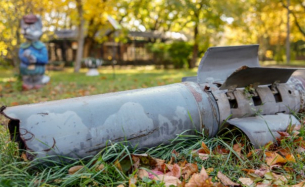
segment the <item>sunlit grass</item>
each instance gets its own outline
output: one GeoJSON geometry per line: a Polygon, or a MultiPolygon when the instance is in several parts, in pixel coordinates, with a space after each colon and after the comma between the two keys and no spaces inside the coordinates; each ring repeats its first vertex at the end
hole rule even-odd
{"type": "Polygon", "coordinates": [[[95,77],[90,77],[86,76],[87,69],[83,69],[78,73],[72,73],[74,68],[67,68],[63,71],[48,71],[47,73],[51,78],[51,82],[39,90],[34,90],[23,92],[21,90],[21,83],[14,75],[12,70],[0,70],[0,84],[1,88],[0,93],[2,96],[0,101],[2,105],[12,106],[13,105],[27,104],[75,97],[121,91],[142,88],[158,86],[181,82],[182,77],[189,76],[196,76],[196,70],[181,69],[183,70],[160,70],[144,67],[137,67],[133,69],[129,69],[117,68],[115,71],[115,78],[111,67],[100,67],[100,75],[95,77]]]}

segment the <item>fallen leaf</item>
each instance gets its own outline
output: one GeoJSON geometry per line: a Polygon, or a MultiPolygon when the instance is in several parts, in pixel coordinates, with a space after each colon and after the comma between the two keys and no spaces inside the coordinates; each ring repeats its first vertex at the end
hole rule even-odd
{"type": "Polygon", "coordinates": [[[241,150],[242,150],[244,145],[239,143],[233,145],[233,149],[237,154],[239,157],[243,159],[243,156],[241,154],[241,150]]]}
{"type": "Polygon", "coordinates": [[[290,134],[288,132],[284,132],[278,131],[276,132],[282,137],[290,137],[290,134]]]}
{"type": "Polygon", "coordinates": [[[159,159],[154,159],[155,161],[155,167],[159,170],[165,172],[166,167],[165,166],[165,160],[159,159]]]}
{"type": "Polygon", "coordinates": [[[143,169],[139,169],[138,173],[138,177],[141,179],[143,179],[145,177],[149,177],[149,173],[145,170],[143,169]]]}
{"type": "Polygon", "coordinates": [[[214,154],[228,154],[230,151],[224,148],[221,147],[223,146],[218,145],[213,151],[214,154]]]}
{"type": "Polygon", "coordinates": [[[85,166],[79,165],[78,166],[74,166],[69,169],[68,172],[70,175],[74,174],[75,173],[84,167],[85,166]]]}
{"type": "Polygon", "coordinates": [[[257,154],[261,153],[262,149],[254,149],[256,150],[252,150],[247,154],[247,158],[251,157],[253,155],[259,155],[257,154]]]}
{"type": "Polygon", "coordinates": [[[177,177],[164,175],[158,175],[158,179],[164,182],[165,186],[169,187],[169,186],[173,185],[177,186],[181,184],[181,182],[177,177]]]}
{"type": "Polygon", "coordinates": [[[210,149],[206,146],[207,145],[203,142],[202,141],[201,148],[196,152],[206,154],[210,154],[210,149]]]}
{"type": "Polygon", "coordinates": [[[261,166],[261,168],[260,169],[256,169],[254,173],[255,174],[261,177],[263,177],[266,173],[270,171],[269,167],[265,166],[261,166]]]}
{"type": "Polygon", "coordinates": [[[229,178],[219,171],[218,170],[217,176],[224,185],[229,186],[240,186],[240,184],[236,183],[235,183],[229,179],[229,178]]]}
{"type": "Polygon", "coordinates": [[[292,131],[293,136],[295,137],[299,135],[301,133],[298,131],[294,131],[296,130],[292,131]]]}
{"type": "Polygon", "coordinates": [[[268,143],[264,145],[263,150],[271,150],[274,146],[274,142],[271,141],[269,142],[268,143]]]}
{"type": "Polygon", "coordinates": [[[148,177],[151,179],[157,179],[158,174],[159,175],[163,175],[163,172],[162,172],[158,170],[150,170],[150,172],[148,172],[148,177]]]}
{"type": "Polygon", "coordinates": [[[187,187],[208,187],[212,185],[213,184],[207,173],[208,172],[206,172],[204,167],[203,166],[199,174],[197,173],[193,174],[190,179],[189,182],[184,186],[187,187]]]}
{"type": "Polygon", "coordinates": [[[97,168],[98,172],[99,171],[104,169],[104,165],[102,164],[100,164],[97,168]]]}
{"type": "Polygon", "coordinates": [[[140,165],[140,158],[138,156],[134,155],[132,155],[133,165],[132,166],[134,170],[138,169],[140,165]]]}
{"type": "Polygon", "coordinates": [[[169,162],[169,164],[173,164],[178,156],[179,156],[179,153],[175,150],[172,151],[172,156],[169,162]]]}
{"type": "Polygon", "coordinates": [[[279,149],[277,152],[281,154],[283,156],[284,156],[288,163],[289,162],[296,162],[295,158],[291,153],[289,148],[284,148],[286,149],[281,148],[283,149],[279,149]]]}
{"type": "Polygon", "coordinates": [[[272,172],[268,172],[264,175],[265,179],[269,180],[273,180],[274,176],[273,177],[272,172]]]}
{"type": "Polygon", "coordinates": [[[114,163],[115,168],[116,167],[121,171],[123,171],[122,167],[119,161],[117,159],[114,163]]]}
{"type": "Polygon", "coordinates": [[[16,106],[20,104],[17,102],[11,102],[10,106],[16,106]]]}
{"type": "Polygon", "coordinates": [[[137,180],[137,176],[136,175],[134,176],[129,178],[129,187],[136,187],[137,180]]]}
{"type": "Polygon", "coordinates": [[[242,169],[242,170],[247,172],[248,173],[246,174],[253,173],[261,177],[263,177],[266,173],[267,172],[270,170],[265,168],[261,168],[259,169],[242,169]]]}
{"type": "Polygon", "coordinates": [[[200,175],[202,175],[202,177],[207,179],[208,177],[208,175],[204,167],[203,166],[200,172],[200,175]]]}
{"type": "Polygon", "coordinates": [[[164,175],[173,176],[179,178],[181,175],[181,169],[178,164],[170,165],[172,164],[166,164],[166,165],[170,171],[171,172],[169,172],[164,175]]]}
{"type": "Polygon", "coordinates": [[[25,162],[28,162],[29,161],[27,157],[25,152],[22,152],[21,157],[25,162]]]}
{"type": "Polygon", "coordinates": [[[185,165],[185,166],[182,170],[181,174],[186,181],[192,174],[193,174],[198,172],[198,168],[197,164],[189,163],[185,165]]]}
{"type": "Polygon", "coordinates": [[[269,166],[277,164],[283,164],[287,162],[286,159],[285,159],[280,155],[274,152],[267,151],[266,153],[265,151],[266,158],[266,162],[269,166]]]}
{"type": "Polygon", "coordinates": [[[294,130],[299,131],[300,130],[302,125],[295,125],[293,129],[294,130]]]}
{"type": "Polygon", "coordinates": [[[126,187],[122,184],[121,184],[116,187],[126,187]]]}
{"type": "Polygon", "coordinates": [[[193,175],[192,175],[191,179],[189,181],[185,186],[186,187],[209,187],[213,185],[211,178],[206,178],[208,179],[203,178],[202,175],[201,175],[197,173],[193,175]]]}
{"type": "Polygon", "coordinates": [[[202,160],[207,160],[209,158],[209,154],[199,153],[198,152],[198,157],[202,160]]]}
{"type": "Polygon", "coordinates": [[[253,180],[250,178],[239,178],[238,180],[244,185],[249,186],[253,184],[253,180]]]}
{"type": "Polygon", "coordinates": [[[274,173],[272,173],[274,180],[275,180],[274,183],[278,185],[283,185],[287,183],[288,181],[286,177],[282,175],[278,175],[274,173]]]}

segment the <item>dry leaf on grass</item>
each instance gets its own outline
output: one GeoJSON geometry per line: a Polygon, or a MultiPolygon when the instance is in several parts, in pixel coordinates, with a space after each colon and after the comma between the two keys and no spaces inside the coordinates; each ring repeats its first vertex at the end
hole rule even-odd
{"type": "Polygon", "coordinates": [[[179,156],[179,153],[175,150],[172,151],[172,156],[169,162],[169,164],[173,164],[178,156],[179,156]]]}
{"type": "Polygon", "coordinates": [[[187,184],[186,183],[185,187],[209,187],[213,185],[213,184],[206,171],[204,168],[203,166],[199,174],[197,173],[193,174],[191,178],[187,184]]]}
{"type": "Polygon", "coordinates": [[[213,151],[214,154],[228,154],[230,151],[224,148],[221,147],[223,146],[218,145],[213,151]]]}
{"type": "Polygon", "coordinates": [[[277,152],[284,156],[284,157],[287,161],[288,162],[296,162],[295,158],[291,153],[290,149],[288,148],[282,149],[284,148],[280,149],[277,151],[277,152]]]}
{"type": "Polygon", "coordinates": [[[96,169],[98,171],[100,171],[104,169],[105,168],[104,164],[101,164],[97,166],[96,169]]]}
{"type": "Polygon", "coordinates": [[[283,164],[287,162],[287,160],[280,155],[274,152],[268,151],[266,153],[265,151],[266,158],[266,162],[269,166],[277,164],[283,164]]]}
{"type": "Polygon", "coordinates": [[[120,170],[121,171],[123,171],[122,167],[119,161],[117,159],[114,163],[114,166],[120,170]]]}
{"type": "Polygon", "coordinates": [[[219,171],[218,170],[217,176],[224,185],[229,186],[240,186],[240,184],[234,182],[229,179],[229,178],[219,171]]]}
{"type": "Polygon", "coordinates": [[[276,132],[282,137],[290,137],[290,134],[288,132],[284,132],[278,131],[276,132]]]}
{"type": "Polygon", "coordinates": [[[286,177],[282,175],[278,175],[274,173],[272,173],[274,181],[273,182],[274,184],[282,186],[283,185],[287,183],[288,181],[286,177]]]}
{"type": "Polygon", "coordinates": [[[121,184],[116,187],[125,187],[123,186],[125,185],[121,184]]]}
{"type": "Polygon", "coordinates": [[[299,131],[300,130],[302,125],[295,125],[293,129],[294,130],[299,131]]]}
{"type": "Polygon", "coordinates": [[[155,165],[156,168],[161,171],[164,171],[166,167],[165,166],[165,160],[159,159],[155,159],[156,164],[155,165]]]}
{"type": "Polygon", "coordinates": [[[177,186],[181,184],[181,182],[177,177],[164,175],[158,175],[158,180],[163,181],[166,187],[167,186],[173,185],[177,186]]]}
{"type": "Polygon", "coordinates": [[[197,164],[189,163],[185,165],[185,166],[182,170],[181,174],[186,181],[192,174],[193,174],[198,172],[198,168],[197,164]]]}
{"type": "Polygon", "coordinates": [[[79,165],[78,166],[74,166],[69,169],[68,172],[70,175],[74,174],[75,173],[84,167],[85,166],[79,165]]]}
{"type": "Polygon", "coordinates": [[[140,158],[138,156],[134,155],[132,155],[133,165],[133,169],[135,170],[139,168],[140,164],[140,158]]]}
{"type": "Polygon", "coordinates": [[[206,154],[210,154],[210,149],[206,146],[207,145],[203,142],[202,141],[201,148],[196,152],[206,154]]]}
{"type": "Polygon", "coordinates": [[[167,168],[171,171],[165,174],[165,175],[169,176],[173,176],[179,178],[181,175],[181,169],[178,164],[170,165],[172,164],[166,164],[167,168]]]}
{"type": "Polygon", "coordinates": [[[136,187],[137,179],[137,175],[134,176],[129,178],[129,187],[136,187]]]}
{"type": "Polygon", "coordinates": [[[139,169],[138,173],[138,177],[141,179],[143,179],[145,177],[149,177],[149,173],[145,170],[143,169],[139,169]]]}
{"type": "Polygon", "coordinates": [[[251,150],[247,155],[247,158],[251,157],[253,155],[257,155],[261,153],[262,149],[253,149],[255,150],[251,150]]]}
{"type": "Polygon", "coordinates": [[[198,157],[202,160],[207,160],[209,158],[209,154],[198,153],[198,157]]]}
{"type": "Polygon", "coordinates": [[[269,168],[265,168],[263,167],[259,169],[241,169],[244,171],[248,173],[249,175],[249,173],[253,173],[261,177],[263,177],[266,173],[270,171],[269,168]]]}
{"type": "Polygon", "coordinates": [[[148,175],[150,179],[157,179],[157,175],[163,175],[163,172],[160,171],[156,169],[152,170],[151,169],[149,173],[148,171],[148,175]]]}
{"type": "Polygon", "coordinates": [[[27,157],[25,152],[22,152],[21,157],[25,162],[28,162],[29,161],[27,157]]]}
{"type": "Polygon", "coordinates": [[[253,184],[253,180],[250,178],[239,178],[239,181],[244,185],[249,186],[253,184]]]}

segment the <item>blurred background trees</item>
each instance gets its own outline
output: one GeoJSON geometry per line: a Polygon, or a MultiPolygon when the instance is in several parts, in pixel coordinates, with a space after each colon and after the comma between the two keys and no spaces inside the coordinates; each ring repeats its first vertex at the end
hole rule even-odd
{"type": "Polygon", "coordinates": [[[121,65],[140,65],[153,64],[159,67],[168,67],[172,66],[176,68],[186,67],[193,68],[197,66],[200,59],[208,47],[215,46],[250,44],[260,44],[259,58],[264,61],[286,62],[285,45],[287,34],[287,13],[289,8],[290,28],[290,55],[292,60],[305,60],[305,0],[290,0],[289,7],[287,5],[288,0],[230,0],[226,1],[208,0],[52,0],[1,0],[0,5],[0,63],[18,67],[19,60],[17,54],[19,46],[24,40],[20,34],[19,27],[20,20],[24,14],[33,13],[42,17],[44,28],[44,34],[42,40],[49,48],[50,62],[61,62],[67,65],[74,64],[75,72],[79,70],[83,58],[90,56],[103,59],[106,65],[114,60],[121,65]],[[116,30],[109,20],[109,16],[120,25],[121,30],[116,30]]]}

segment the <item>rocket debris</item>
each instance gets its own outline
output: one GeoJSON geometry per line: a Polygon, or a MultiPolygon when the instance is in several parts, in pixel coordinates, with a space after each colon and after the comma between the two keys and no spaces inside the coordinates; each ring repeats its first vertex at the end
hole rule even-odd
{"type": "Polygon", "coordinates": [[[5,108],[1,107],[1,113],[10,119],[8,126],[13,141],[17,141],[21,149],[27,150],[27,157],[31,159],[43,157],[48,155],[59,156],[68,156],[74,158],[80,158],[96,154],[110,142],[118,142],[127,140],[133,145],[143,148],[155,146],[162,143],[167,143],[178,134],[190,129],[203,130],[207,137],[214,137],[223,127],[232,125],[242,130],[249,138],[255,147],[259,147],[279,136],[278,131],[284,131],[291,124],[300,124],[291,112],[298,112],[305,109],[305,97],[304,80],[301,73],[295,76],[291,76],[297,69],[266,68],[259,66],[258,57],[258,45],[249,45],[247,46],[217,47],[209,48],[202,59],[199,67],[197,77],[189,77],[183,78],[183,82],[164,86],[98,95],[61,100],[42,103],[5,108]]]}

